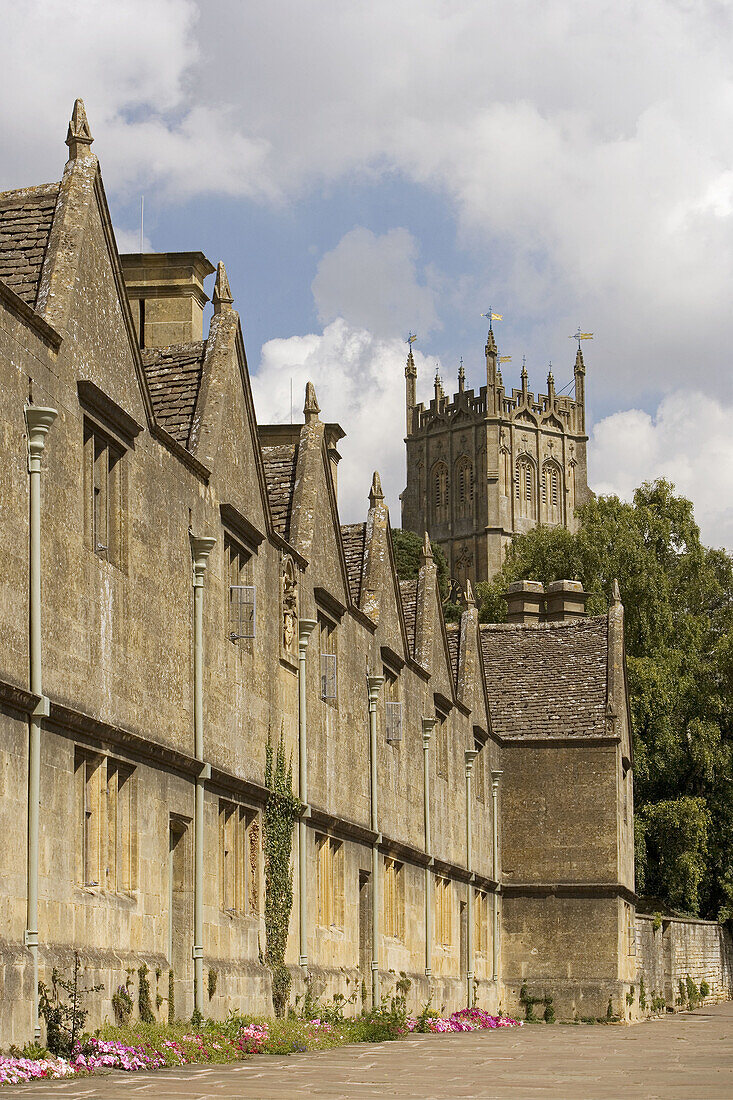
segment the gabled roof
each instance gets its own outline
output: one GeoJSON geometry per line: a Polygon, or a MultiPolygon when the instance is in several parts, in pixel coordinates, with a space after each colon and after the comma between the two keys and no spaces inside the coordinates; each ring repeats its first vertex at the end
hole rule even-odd
{"type": "Polygon", "coordinates": [[[289,540],[298,453],[298,444],[289,443],[269,446],[262,446],[261,450],[268,494],[273,522],[276,532],[284,538],[289,540]]]}
{"type": "Polygon", "coordinates": [[[35,308],[43,263],[47,248],[60,187],[59,182],[45,185],[0,193],[0,279],[31,307],[35,308]]]}
{"type": "Polygon", "coordinates": [[[184,447],[188,446],[196,403],[201,381],[203,361],[206,350],[206,341],[198,341],[194,343],[142,350],[142,359],[156,420],[174,439],[184,447]]]}
{"type": "Polygon", "coordinates": [[[543,737],[604,736],[606,732],[608,641],[608,621],[605,616],[568,622],[527,626],[503,624],[482,624],[480,630],[483,662],[494,731],[502,738],[524,738],[535,740],[543,737]]]}
{"type": "Polygon", "coordinates": [[[414,658],[415,650],[417,604],[417,593],[418,583],[416,579],[399,581],[399,586],[409,647],[410,656],[414,658]]]}
{"type": "Polygon", "coordinates": [[[341,532],[347,571],[350,594],[353,603],[358,607],[360,606],[361,590],[363,575],[366,532],[366,524],[362,522],[357,524],[341,525],[341,532]]]}

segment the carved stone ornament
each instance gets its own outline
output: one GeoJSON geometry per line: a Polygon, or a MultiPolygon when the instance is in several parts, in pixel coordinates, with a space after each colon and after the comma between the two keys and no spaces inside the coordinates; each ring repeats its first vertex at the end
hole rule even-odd
{"type": "Polygon", "coordinates": [[[282,646],[287,654],[295,656],[297,646],[297,582],[295,568],[291,558],[285,557],[282,562],[281,579],[282,633],[282,646]]]}

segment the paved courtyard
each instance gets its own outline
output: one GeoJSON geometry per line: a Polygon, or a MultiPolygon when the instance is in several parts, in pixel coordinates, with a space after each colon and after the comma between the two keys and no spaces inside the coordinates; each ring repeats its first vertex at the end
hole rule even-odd
{"type": "Polygon", "coordinates": [[[523,1029],[436,1036],[414,1036],[403,1042],[348,1047],[326,1052],[281,1058],[257,1056],[240,1065],[221,1067],[192,1067],[152,1073],[113,1074],[80,1080],[26,1085],[0,1089],[0,1100],[25,1097],[34,1100],[111,1100],[128,1096],[156,1100],[208,1100],[213,1097],[247,1100],[292,1100],[303,1097],[327,1100],[398,1097],[402,1100],[452,1100],[456,1098],[542,1100],[733,1100],[733,1003],[726,1004],[632,1026],[527,1026],[523,1029]]]}

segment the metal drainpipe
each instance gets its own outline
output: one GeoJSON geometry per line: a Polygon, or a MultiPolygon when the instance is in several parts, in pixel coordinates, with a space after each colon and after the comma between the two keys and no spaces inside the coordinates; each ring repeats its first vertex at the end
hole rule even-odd
{"type": "Polygon", "coordinates": [[[429,748],[431,739],[436,723],[435,717],[422,718],[423,756],[424,784],[424,833],[425,853],[428,858],[428,863],[425,868],[425,971],[426,977],[430,977],[432,972],[431,964],[432,960],[433,898],[432,887],[432,852],[430,806],[430,765],[429,748]]]}
{"type": "Polygon", "coordinates": [[[492,977],[494,982],[498,982],[499,974],[499,898],[498,891],[501,874],[499,860],[498,823],[498,799],[499,783],[503,772],[500,770],[491,772],[492,786],[492,872],[495,883],[493,898],[492,943],[493,953],[492,977]]]}
{"type": "Polygon", "coordinates": [[[472,858],[472,821],[471,817],[472,799],[472,770],[474,761],[478,753],[476,749],[464,751],[466,780],[466,865],[469,876],[467,887],[467,1007],[473,1007],[474,999],[474,939],[473,906],[474,896],[472,858]]]}
{"type": "Polygon", "coordinates": [[[299,940],[300,950],[299,965],[305,968],[308,964],[308,907],[307,884],[307,858],[306,845],[307,831],[306,820],[310,813],[308,801],[307,746],[307,707],[306,652],[310,637],[317,624],[315,620],[301,619],[299,623],[298,646],[299,740],[299,797],[305,808],[298,822],[299,911],[299,940]]]}
{"type": "Polygon", "coordinates": [[[40,1026],[38,1012],[38,886],[41,718],[48,716],[48,701],[43,695],[42,684],[41,608],[41,461],[47,434],[58,414],[55,409],[28,405],[25,410],[28,445],[29,495],[30,500],[29,521],[29,659],[30,691],[41,699],[29,717],[28,795],[28,849],[27,914],[24,941],[31,953],[33,970],[32,1016],[35,1040],[40,1039],[40,1026]]]}
{"type": "Polygon", "coordinates": [[[372,1005],[376,1008],[380,1003],[379,944],[380,889],[379,844],[381,840],[378,824],[378,783],[377,760],[377,718],[376,709],[379,692],[384,682],[384,676],[368,676],[370,755],[371,825],[371,829],[375,836],[372,843],[372,959],[371,963],[372,979],[372,1005]]]}
{"type": "Polygon", "coordinates": [[[202,769],[196,779],[194,825],[194,941],[192,951],[194,966],[194,1004],[196,1012],[203,1015],[204,1004],[203,991],[203,903],[204,881],[204,800],[205,780],[210,777],[210,766],[203,766],[204,756],[203,723],[203,594],[204,576],[209,555],[216,541],[213,537],[200,537],[190,534],[190,539],[193,564],[194,658],[194,724],[195,758],[202,763],[202,769]]]}

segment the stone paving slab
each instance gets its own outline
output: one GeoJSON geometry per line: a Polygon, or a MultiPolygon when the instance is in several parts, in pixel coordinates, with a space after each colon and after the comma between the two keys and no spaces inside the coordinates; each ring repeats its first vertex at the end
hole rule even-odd
{"type": "Polygon", "coordinates": [[[156,1100],[344,1100],[508,1100],[733,1100],[733,1003],[728,1003],[631,1026],[533,1026],[489,1032],[422,1036],[414,1035],[402,1042],[346,1047],[324,1052],[285,1057],[256,1056],[241,1065],[182,1068],[151,1073],[113,1074],[89,1078],[0,1088],[0,1100],[115,1100],[126,1097],[156,1100]]]}

